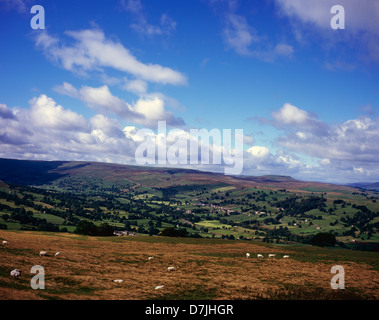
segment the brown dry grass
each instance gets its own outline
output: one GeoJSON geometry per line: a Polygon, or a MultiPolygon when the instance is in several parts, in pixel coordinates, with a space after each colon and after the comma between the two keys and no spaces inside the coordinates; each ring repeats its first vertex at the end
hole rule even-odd
{"type": "MultiPolygon", "coordinates": [[[[222,241],[192,241],[185,243],[156,242],[151,243],[133,238],[94,238],[68,234],[40,234],[33,232],[22,232],[0,231],[0,239],[7,239],[10,245],[0,248],[0,299],[7,300],[59,299],[72,300],[91,299],[112,300],[179,299],[222,299],[231,300],[242,299],[275,298],[275,294],[300,289],[302,293],[308,290],[307,300],[313,289],[321,290],[320,298],[330,298],[330,281],[332,277],[330,270],[333,264],[322,262],[305,262],[295,257],[300,253],[276,247],[265,246],[252,242],[222,241]],[[35,265],[42,265],[45,270],[46,290],[33,290],[30,286],[30,280],[34,275],[30,273],[30,268],[35,265]],[[290,259],[256,259],[256,253],[265,253],[290,254],[290,259]],[[9,274],[14,267],[23,271],[20,279],[12,279],[9,274]],[[38,257],[39,250],[46,250],[51,254],[46,257],[38,257]],[[173,272],[166,271],[168,266],[174,266],[177,270],[173,272]],[[124,279],[122,284],[113,283],[113,279],[124,279]],[[164,285],[164,289],[154,290],[157,285],[164,285]],[[245,258],[246,251],[252,254],[250,259],[245,258]],[[58,251],[62,252],[59,257],[53,255],[58,251]],[[148,256],[154,256],[153,260],[148,260],[148,256]]],[[[352,292],[364,293],[371,298],[378,299],[378,295],[379,273],[366,264],[346,261],[337,262],[344,266],[346,275],[346,287],[352,292]]]]}

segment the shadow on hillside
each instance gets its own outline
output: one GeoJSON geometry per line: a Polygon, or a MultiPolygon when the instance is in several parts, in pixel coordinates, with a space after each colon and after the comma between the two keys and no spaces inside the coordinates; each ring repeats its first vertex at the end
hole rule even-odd
{"type": "Polygon", "coordinates": [[[0,159],[0,180],[1,180],[7,183],[26,186],[27,185],[33,185],[37,186],[45,184],[48,184],[57,179],[65,176],[64,170],[58,169],[63,173],[54,172],[50,172],[56,169],[66,162],[62,161],[38,161],[20,160],[4,159],[0,159]]]}

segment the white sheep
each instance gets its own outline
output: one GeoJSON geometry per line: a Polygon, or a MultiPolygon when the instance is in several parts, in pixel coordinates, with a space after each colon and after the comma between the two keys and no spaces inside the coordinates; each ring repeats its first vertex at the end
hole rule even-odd
{"type": "Polygon", "coordinates": [[[265,257],[261,254],[259,254],[258,253],[257,258],[263,258],[265,257]]]}
{"type": "Polygon", "coordinates": [[[55,256],[59,256],[60,254],[60,252],[56,252],[55,255],[55,256]]]}
{"type": "Polygon", "coordinates": [[[168,267],[168,269],[166,270],[171,271],[176,271],[176,268],[174,267],[168,267]]]}
{"type": "Polygon", "coordinates": [[[246,258],[250,258],[250,253],[246,253],[246,258]]]}
{"type": "Polygon", "coordinates": [[[147,259],[150,260],[154,258],[155,257],[151,256],[147,259]]]}
{"type": "Polygon", "coordinates": [[[40,251],[39,256],[46,256],[47,255],[47,251],[40,251]]]}
{"type": "Polygon", "coordinates": [[[275,254],[269,254],[269,258],[271,258],[275,257],[275,254]]]}
{"type": "Polygon", "coordinates": [[[21,271],[17,269],[15,269],[11,271],[10,274],[11,276],[16,278],[20,276],[21,275],[21,271]]]}
{"type": "Polygon", "coordinates": [[[4,240],[3,239],[2,244],[5,245],[9,244],[8,241],[4,240]]]}
{"type": "Polygon", "coordinates": [[[113,281],[113,282],[118,283],[123,283],[123,280],[121,279],[116,279],[114,280],[113,281]]]}
{"type": "Polygon", "coordinates": [[[156,286],[155,289],[158,290],[156,289],[161,289],[165,286],[163,285],[159,285],[161,286],[156,286]]]}
{"type": "Polygon", "coordinates": [[[284,255],[283,258],[289,258],[289,255],[284,255]]]}

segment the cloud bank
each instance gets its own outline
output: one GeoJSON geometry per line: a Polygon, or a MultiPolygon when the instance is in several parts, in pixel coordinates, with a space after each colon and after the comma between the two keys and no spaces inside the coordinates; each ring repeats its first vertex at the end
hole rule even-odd
{"type": "MultiPolygon", "coordinates": [[[[252,137],[244,138],[245,145],[243,171],[245,175],[283,174],[310,180],[337,182],[368,181],[379,175],[379,144],[379,120],[365,116],[343,122],[330,125],[318,119],[317,116],[291,104],[287,103],[271,114],[271,119],[260,119],[264,123],[278,128],[283,134],[276,139],[277,150],[275,153],[266,146],[254,145],[246,145],[247,141],[254,142],[252,137]],[[309,164],[309,158],[317,159],[309,164]]],[[[9,157],[22,159],[63,160],[85,160],[131,164],[136,164],[135,153],[143,141],[138,128],[134,126],[122,126],[118,119],[99,113],[87,119],[81,115],[60,105],[52,98],[43,94],[29,100],[29,108],[12,108],[0,103],[0,142],[1,146],[0,157],[9,157]]],[[[126,103],[111,94],[107,88],[94,88],[84,87],[78,89],[66,84],[66,90],[96,107],[108,106],[107,98],[125,107],[126,103]]],[[[165,136],[158,132],[149,131],[151,136],[157,147],[163,144],[169,150],[171,145],[178,151],[185,146],[179,146],[177,139],[184,136],[189,137],[188,131],[180,129],[165,136]]],[[[151,109],[150,103],[158,103],[154,100],[147,102],[142,100],[129,107],[128,115],[135,113],[143,114],[151,109]]],[[[227,164],[192,165],[188,162],[179,167],[222,172],[227,164]]],[[[191,157],[191,150],[187,149],[184,153],[191,157]]],[[[215,150],[223,150],[223,145],[218,145],[215,150]]],[[[156,108],[158,115],[161,109],[156,108]]]]}
{"type": "MultiPolygon", "coordinates": [[[[268,124],[273,126],[282,131],[283,134],[276,138],[276,145],[285,150],[313,158],[318,159],[318,166],[315,165],[314,176],[323,180],[346,181],[350,179],[354,179],[365,181],[379,175],[379,146],[376,142],[379,138],[379,120],[373,117],[363,116],[340,123],[330,125],[318,119],[317,115],[308,113],[308,112],[289,103],[285,103],[283,107],[271,113],[271,119],[260,119],[261,123],[268,124]]],[[[267,156],[267,151],[263,153],[267,156]]]]}

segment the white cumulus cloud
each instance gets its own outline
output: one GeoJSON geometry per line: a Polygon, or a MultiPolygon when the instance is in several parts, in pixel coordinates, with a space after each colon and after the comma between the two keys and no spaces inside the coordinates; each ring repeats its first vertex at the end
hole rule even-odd
{"type": "Polygon", "coordinates": [[[57,38],[48,34],[47,31],[38,33],[35,40],[37,47],[41,48],[48,57],[69,71],[85,74],[89,71],[100,71],[104,68],[110,68],[130,74],[141,80],[165,84],[181,85],[186,84],[187,80],[183,74],[170,68],[162,66],[158,64],[144,63],[140,61],[126,48],[119,42],[106,38],[105,34],[101,30],[95,29],[89,29],[77,31],[66,31],[65,33],[72,41],[71,45],[65,44],[57,38]]]}
{"type": "Polygon", "coordinates": [[[65,82],[62,85],[55,87],[55,90],[60,93],[79,99],[85,103],[91,108],[101,113],[112,114],[116,115],[125,120],[149,127],[156,127],[158,121],[166,121],[169,126],[181,126],[186,123],[179,117],[175,117],[173,113],[165,109],[165,100],[161,95],[152,93],[141,96],[135,103],[129,103],[122,99],[112,94],[108,86],[107,85],[96,87],[83,86],[79,89],[77,89],[70,84],[65,82]]]}

